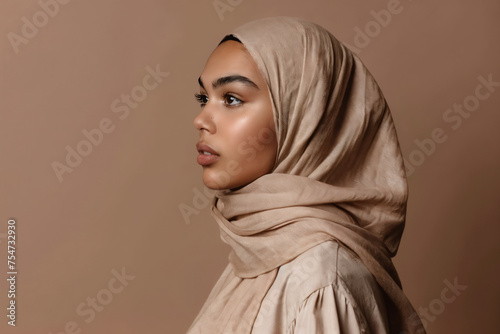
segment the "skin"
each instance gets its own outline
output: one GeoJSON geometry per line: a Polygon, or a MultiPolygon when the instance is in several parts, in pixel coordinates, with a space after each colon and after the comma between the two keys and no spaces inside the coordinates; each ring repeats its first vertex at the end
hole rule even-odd
{"type": "Polygon", "coordinates": [[[194,125],[199,132],[199,141],[208,145],[218,153],[219,157],[213,164],[203,167],[203,182],[208,188],[216,190],[227,189],[235,190],[272,171],[276,157],[277,143],[273,115],[272,104],[267,85],[256,64],[248,52],[242,44],[235,41],[226,41],[218,46],[208,59],[200,77],[200,95],[198,99],[201,105],[201,111],[194,121],[194,125]],[[218,79],[231,76],[234,78],[213,87],[213,85],[218,79]],[[238,75],[251,81],[256,87],[249,83],[233,77],[238,75]]]}

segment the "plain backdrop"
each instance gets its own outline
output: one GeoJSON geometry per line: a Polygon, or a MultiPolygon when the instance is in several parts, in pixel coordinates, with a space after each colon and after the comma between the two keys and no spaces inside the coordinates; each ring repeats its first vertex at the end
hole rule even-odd
{"type": "Polygon", "coordinates": [[[301,1],[226,0],[216,1],[103,1],[7,0],[0,2],[0,151],[0,332],[24,334],[89,333],[185,333],[227,263],[228,247],[220,240],[217,224],[210,215],[195,147],[199,135],[192,123],[200,108],[193,98],[204,63],[221,38],[235,27],[253,19],[270,16],[304,17],[325,27],[357,53],[377,79],[389,103],[409,170],[410,195],[405,233],[395,262],[408,297],[422,316],[430,333],[497,333],[500,327],[499,248],[500,125],[500,4],[497,0],[461,1],[386,0],[362,1],[321,0],[301,1]],[[16,327],[8,326],[7,227],[9,218],[16,220],[16,327]],[[180,213],[188,207],[191,211],[187,218],[180,213]]]}

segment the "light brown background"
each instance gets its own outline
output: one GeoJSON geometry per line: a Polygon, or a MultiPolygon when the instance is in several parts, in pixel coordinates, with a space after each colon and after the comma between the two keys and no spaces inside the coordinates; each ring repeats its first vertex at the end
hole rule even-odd
{"type": "MultiPolygon", "coordinates": [[[[211,1],[75,1],[60,6],[59,12],[15,53],[6,33],[21,33],[23,15],[29,19],[41,8],[36,1],[1,1],[0,145],[1,149],[0,180],[0,333],[61,333],[68,322],[75,321],[84,333],[185,333],[227,262],[228,249],[219,239],[218,229],[206,207],[187,224],[178,210],[181,204],[193,206],[194,189],[204,190],[194,148],[198,135],[191,122],[199,110],[191,95],[197,90],[196,80],[216,43],[235,27],[251,19],[279,15],[303,17],[323,25],[344,42],[354,47],[355,27],[363,28],[374,19],[370,11],[386,9],[389,1],[344,1],[336,0],[296,1],[242,1],[220,19],[211,1]],[[51,166],[54,161],[64,163],[67,144],[73,148],[84,138],[81,131],[95,128],[103,117],[111,119],[115,127],[81,164],[59,182],[51,166]],[[109,108],[112,101],[142,82],[147,66],[156,67],[171,74],[123,121],[109,108]],[[18,306],[16,328],[7,327],[6,245],[7,219],[17,219],[18,306]],[[75,312],[76,306],[105,289],[112,276],[111,270],[124,268],[128,274],[136,277],[89,323],[75,312]]],[[[437,305],[447,279],[468,287],[427,324],[430,333],[497,333],[500,326],[499,250],[499,120],[500,87],[454,131],[443,119],[444,111],[474,93],[480,75],[500,81],[499,51],[500,3],[494,0],[468,1],[400,1],[401,11],[358,53],[379,82],[391,107],[406,159],[417,147],[414,141],[429,138],[434,128],[442,128],[448,138],[409,176],[410,190],[407,225],[396,263],[406,292],[417,309],[437,305]]]]}

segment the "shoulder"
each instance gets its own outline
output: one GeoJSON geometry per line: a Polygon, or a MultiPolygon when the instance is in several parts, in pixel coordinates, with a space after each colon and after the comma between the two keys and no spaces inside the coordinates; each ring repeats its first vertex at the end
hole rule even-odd
{"type": "Polygon", "coordinates": [[[287,286],[288,293],[287,295],[288,301],[294,304],[301,303],[312,294],[325,287],[333,286],[337,292],[344,294],[354,303],[368,292],[373,293],[379,293],[380,289],[375,279],[358,257],[351,251],[337,242],[338,241],[330,240],[322,243],[313,247],[290,262],[281,266],[278,273],[277,281],[287,286]]]}
{"type": "Polygon", "coordinates": [[[280,267],[277,276],[264,301],[269,304],[267,309],[276,315],[281,314],[282,325],[288,328],[305,325],[308,329],[318,326],[336,327],[345,329],[346,323],[360,329],[384,326],[385,311],[383,294],[373,276],[353,253],[335,241],[327,241],[313,247],[296,258],[280,267]],[[319,321],[324,323],[312,325],[319,321]],[[373,323],[382,323],[380,326],[373,323]]]}
{"type": "Polygon", "coordinates": [[[294,293],[299,299],[304,299],[307,295],[320,288],[337,282],[338,274],[337,268],[339,252],[342,252],[340,245],[334,241],[327,241],[315,246],[303,253],[292,261],[281,266],[278,272],[278,278],[286,282],[287,286],[296,286],[300,288],[301,293],[294,293]]]}

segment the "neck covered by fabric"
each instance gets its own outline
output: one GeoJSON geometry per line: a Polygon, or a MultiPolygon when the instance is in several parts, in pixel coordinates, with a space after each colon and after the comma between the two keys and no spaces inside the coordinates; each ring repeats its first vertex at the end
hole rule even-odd
{"type": "Polygon", "coordinates": [[[336,240],[356,253],[383,289],[387,297],[391,332],[425,333],[415,311],[402,291],[398,276],[390,258],[396,254],[405,223],[407,186],[402,156],[389,108],[376,82],[361,61],[327,31],[316,24],[295,18],[278,17],[257,20],[239,27],[232,34],[240,39],[257,64],[267,83],[273,104],[278,150],[273,171],[237,190],[218,191],[213,201],[211,213],[219,225],[222,239],[231,246],[229,276],[237,277],[239,284],[230,287],[221,282],[213,291],[188,333],[212,333],[201,329],[213,326],[221,333],[250,333],[260,302],[272,284],[278,268],[319,243],[329,240],[336,240]]]}

